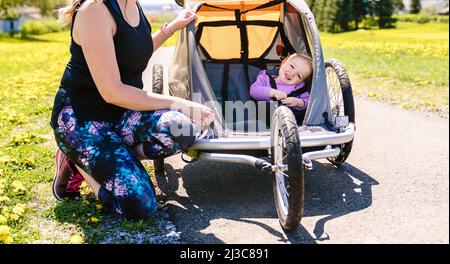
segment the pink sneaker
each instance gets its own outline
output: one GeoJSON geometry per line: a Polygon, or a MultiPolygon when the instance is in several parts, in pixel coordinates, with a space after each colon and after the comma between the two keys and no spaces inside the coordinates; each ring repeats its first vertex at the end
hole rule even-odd
{"type": "Polygon", "coordinates": [[[54,197],[59,201],[65,198],[74,198],[80,196],[80,192],[79,188],[84,179],[78,171],[75,166],[63,152],[58,148],[56,152],[56,173],[53,182],[53,186],[52,188],[54,197]]]}

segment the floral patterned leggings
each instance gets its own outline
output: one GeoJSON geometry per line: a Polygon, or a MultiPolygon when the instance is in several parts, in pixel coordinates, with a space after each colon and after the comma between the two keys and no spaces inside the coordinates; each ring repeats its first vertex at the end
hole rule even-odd
{"type": "Polygon", "coordinates": [[[154,188],[147,172],[131,148],[142,142],[145,156],[150,159],[163,158],[188,149],[195,141],[195,129],[190,119],[180,112],[165,110],[142,112],[127,110],[116,123],[90,121],[82,123],[78,122],[71,106],[69,105],[62,108],[58,115],[54,129],[55,138],[59,148],[76,164],[95,179],[101,186],[98,195],[99,199],[104,207],[128,218],[133,219],[147,218],[157,209],[157,203],[154,188]],[[172,133],[171,129],[174,125],[190,129],[188,133],[172,133]]]}

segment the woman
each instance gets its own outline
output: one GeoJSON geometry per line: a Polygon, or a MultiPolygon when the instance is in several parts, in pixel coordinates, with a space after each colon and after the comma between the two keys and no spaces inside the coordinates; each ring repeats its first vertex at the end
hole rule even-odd
{"type": "Polygon", "coordinates": [[[56,95],[50,123],[54,131],[56,141],[59,148],[56,155],[57,169],[53,185],[53,193],[58,200],[79,195],[79,185],[85,179],[105,208],[128,218],[145,218],[151,215],[157,207],[154,188],[146,171],[139,159],[154,159],[166,157],[188,149],[196,139],[193,122],[202,125],[212,123],[214,116],[212,110],[202,105],[174,97],[148,93],[143,90],[142,75],[153,52],[176,31],[183,28],[196,18],[195,12],[184,10],[170,23],[164,25],[152,36],[150,27],[137,0],[72,0],[70,4],[60,11],[60,20],[71,24],[71,58],[65,70],[60,87],[56,95]],[[174,133],[173,127],[188,128],[188,133],[174,133]],[[167,110],[176,103],[180,112],[167,110]]]}

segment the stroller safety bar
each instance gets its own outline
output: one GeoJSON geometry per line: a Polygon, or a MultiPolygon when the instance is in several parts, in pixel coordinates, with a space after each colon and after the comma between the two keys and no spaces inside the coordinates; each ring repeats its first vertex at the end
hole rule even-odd
{"type": "MultiPolygon", "coordinates": [[[[252,156],[246,155],[233,154],[211,153],[206,153],[202,152],[204,153],[199,153],[199,160],[205,160],[218,162],[233,163],[244,164],[256,167],[256,168],[266,172],[279,171],[283,171],[287,170],[287,166],[281,164],[273,165],[266,161],[262,159],[256,158],[252,156]]],[[[340,148],[329,149],[309,152],[302,155],[304,165],[310,169],[312,169],[312,165],[311,160],[314,160],[326,158],[332,158],[337,157],[340,153],[340,148]]]]}
{"type": "Polygon", "coordinates": [[[310,160],[315,160],[327,158],[334,158],[340,155],[340,148],[335,147],[335,148],[309,152],[303,154],[302,157],[307,159],[310,160]]]}
{"type": "MultiPolygon", "coordinates": [[[[269,135],[268,136],[252,137],[236,137],[212,139],[198,139],[190,149],[201,150],[207,150],[211,151],[218,150],[234,150],[238,149],[243,150],[252,150],[271,149],[271,139],[269,135]]],[[[342,133],[336,133],[316,135],[300,135],[301,147],[314,147],[332,145],[338,145],[347,143],[353,140],[355,129],[354,123],[350,123],[348,127],[346,127],[342,133]]]]}
{"type": "Polygon", "coordinates": [[[334,158],[338,156],[339,156],[341,149],[336,147],[335,148],[322,150],[309,152],[302,154],[303,164],[305,169],[308,170],[312,170],[313,168],[313,163],[310,161],[315,160],[327,158],[334,158]]]}
{"type": "Polygon", "coordinates": [[[211,153],[200,153],[199,155],[199,159],[202,160],[214,161],[219,162],[232,163],[245,164],[256,167],[257,168],[264,171],[270,172],[273,170],[277,169],[268,162],[262,159],[256,158],[252,156],[246,155],[231,154],[211,153]]]}

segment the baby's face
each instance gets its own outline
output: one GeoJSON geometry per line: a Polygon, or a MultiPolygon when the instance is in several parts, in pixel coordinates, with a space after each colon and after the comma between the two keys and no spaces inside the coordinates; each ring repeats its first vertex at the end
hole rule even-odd
{"type": "Polygon", "coordinates": [[[279,72],[279,77],[278,75],[279,80],[286,84],[291,85],[297,85],[309,78],[312,73],[312,70],[309,63],[302,57],[295,56],[286,60],[281,66],[279,72]]]}

